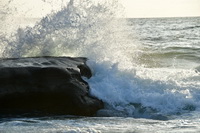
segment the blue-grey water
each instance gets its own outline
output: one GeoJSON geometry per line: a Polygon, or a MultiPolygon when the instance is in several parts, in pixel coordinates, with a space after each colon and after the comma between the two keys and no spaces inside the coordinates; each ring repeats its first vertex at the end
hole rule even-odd
{"type": "Polygon", "coordinates": [[[113,3],[96,4],[91,1],[71,1],[71,3],[57,11],[45,15],[37,18],[24,16],[16,17],[14,13],[18,11],[7,8],[13,1],[6,5],[2,6],[0,14],[1,25],[0,36],[1,57],[22,57],[48,55],[55,56],[84,56],[89,59],[87,63],[92,70],[94,76],[90,79],[84,79],[90,84],[90,94],[104,101],[105,105],[105,109],[99,111],[95,117],[59,116],[48,116],[27,118],[22,116],[0,119],[0,132],[6,133],[25,132],[35,133],[42,132],[52,133],[79,132],[88,132],[92,133],[101,132],[120,132],[156,132],[160,133],[165,132],[200,132],[200,31],[200,17],[176,18],[154,18],[132,19],[118,18],[114,15],[117,11],[113,7],[113,3]]]}

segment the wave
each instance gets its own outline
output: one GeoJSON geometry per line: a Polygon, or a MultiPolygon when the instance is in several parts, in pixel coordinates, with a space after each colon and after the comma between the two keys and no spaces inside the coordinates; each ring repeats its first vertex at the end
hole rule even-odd
{"type": "Polygon", "coordinates": [[[174,28],[170,30],[190,30],[200,28],[200,25],[193,25],[195,26],[191,26],[179,28],[174,28]]]}
{"type": "Polygon", "coordinates": [[[93,77],[88,81],[91,87],[91,94],[92,94],[100,98],[109,105],[108,109],[114,109],[118,111],[118,115],[130,116],[135,117],[143,117],[147,118],[152,116],[161,114],[165,116],[171,115],[175,115],[194,110],[199,108],[199,103],[198,101],[199,97],[196,93],[199,93],[198,85],[198,79],[200,75],[193,70],[175,69],[165,68],[148,68],[144,68],[132,69],[124,71],[120,70],[117,66],[110,67],[102,66],[102,67],[97,64],[93,64],[91,68],[95,69],[95,73],[93,77]],[[141,106],[136,106],[137,104],[141,104],[141,106]],[[137,110],[143,110],[142,112],[137,110]]]}
{"type": "MultiPolygon", "coordinates": [[[[1,42],[1,57],[22,57],[45,56],[84,56],[89,58],[88,64],[93,72],[93,77],[87,81],[91,88],[90,93],[102,100],[106,103],[106,109],[101,111],[101,115],[108,113],[109,115],[114,116],[114,114],[119,116],[142,117],[151,118],[151,116],[160,115],[166,116],[183,113],[189,111],[198,110],[200,106],[200,102],[199,89],[200,85],[197,79],[199,78],[199,74],[192,70],[168,68],[146,68],[139,63],[145,52],[141,45],[137,41],[129,37],[134,35],[130,31],[126,21],[126,19],[118,19],[122,9],[117,0],[100,2],[93,2],[90,0],[85,1],[77,0],[71,0],[66,4],[68,5],[57,12],[49,14],[44,17],[32,27],[28,26],[25,28],[19,28],[16,33],[9,37],[1,37],[0,44],[1,42]]],[[[144,58],[147,61],[152,59],[148,55],[144,58]]]]}

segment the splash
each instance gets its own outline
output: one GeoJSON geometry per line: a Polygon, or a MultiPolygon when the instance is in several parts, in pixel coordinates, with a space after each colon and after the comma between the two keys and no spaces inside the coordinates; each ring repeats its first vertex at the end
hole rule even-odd
{"type": "MultiPolygon", "coordinates": [[[[5,37],[1,43],[3,47],[0,49],[4,49],[2,53],[1,53],[3,57],[15,57],[38,56],[48,55],[57,56],[67,55],[74,56],[83,56],[92,57],[96,55],[95,59],[101,55],[103,60],[109,56],[108,52],[112,50],[116,57],[120,55],[119,51],[121,51],[128,48],[123,44],[127,43],[126,39],[123,39],[119,30],[123,31],[120,20],[116,18],[118,8],[116,3],[118,1],[113,1],[109,2],[107,1],[99,3],[93,3],[90,1],[75,1],[71,0],[65,8],[60,11],[46,16],[38,23],[33,27],[26,27],[25,29],[19,28],[16,33],[7,39],[5,37]]],[[[116,59],[115,56],[111,58],[116,59]]]]}
{"type": "MultiPolygon", "coordinates": [[[[106,102],[106,110],[102,111],[100,115],[108,113],[112,116],[115,114],[118,116],[147,117],[154,116],[151,114],[160,114],[165,115],[181,113],[187,111],[195,110],[200,104],[198,101],[199,97],[197,94],[199,91],[197,81],[187,79],[198,77],[198,74],[191,70],[157,68],[151,69],[142,67],[138,63],[142,54],[142,48],[137,41],[133,39],[133,35],[129,28],[125,19],[120,18],[120,15],[123,10],[117,0],[98,2],[94,2],[91,0],[71,0],[65,3],[62,1],[66,6],[62,6],[60,11],[55,11],[47,15],[34,25],[23,28],[18,28],[10,37],[1,36],[0,42],[1,46],[0,56],[4,58],[9,57],[57,56],[84,56],[89,59],[88,64],[91,68],[93,72],[93,77],[86,81],[90,84],[91,90],[91,94],[106,102]]],[[[146,58],[147,62],[149,59],[148,54],[146,58]]]]}

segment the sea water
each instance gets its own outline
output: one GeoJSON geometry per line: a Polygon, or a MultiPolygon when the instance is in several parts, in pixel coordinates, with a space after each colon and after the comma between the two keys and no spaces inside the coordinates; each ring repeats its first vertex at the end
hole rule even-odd
{"type": "Polygon", "coordinates": [[[200,17],[180,18],[142,18],[144,19],[123,18],[123,8],[115,1],[94,2],[87,0],[82,0],[58,1],[56,6],[53,0],[42,1],[40,7],[51,7],[51,10],[46,10],[39,15],[24,2],[27,8],[22,8],[23,4],[16,4],[14,0],[3,3],[0,7],[1,28],[0,35],[0,44],[1,50],[0,54],[2,58],[12,57],[49,56],[84,56],[88,58],[87,64],[89,65],[93,73],[92,79],[82,78],[90,84],[90,94],[102,100],[105,104],[105,109],[98,111],[95,117],[61,116],[48,116],[28,118],[20,116],[0,119],[0,132],[28,132],[32,133],[41,132],[89,132],[93,133],[100,132],[183,132],[200,132],[200,30],[200,17]]]}

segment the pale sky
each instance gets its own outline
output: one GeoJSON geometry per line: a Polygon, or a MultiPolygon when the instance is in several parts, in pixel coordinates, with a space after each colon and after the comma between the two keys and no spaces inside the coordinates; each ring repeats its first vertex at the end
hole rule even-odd
{"type": "Polygon", "coordinates": [[[121,3],[124,5],[127,18],[128,17],[151,17],[179,17],[196,16],[200,16],[200,0],[121,0],[121,3]]]}
{"type": "MultiPolygon", "coordinates": [[[[125,8],[125,16],[128,17],[134,18],[159,17],[181,17],[196,16],[200,16],[200,0],[119,0],[125,8]]],[[[9,3],[8,5],[11,7],[17,8],[18,13],[22,15],[34,17],[44,16],[46,13],[50,13],[51,10],[59,10],[63,5],[63,1],[70,1],[68,0],[0,0],[0,7],[1,9],[1,5],[6,5],[4,4],[9,3]]],[[[94,1],[98,1],[100,0],[96,0],[94,1]]]]}

